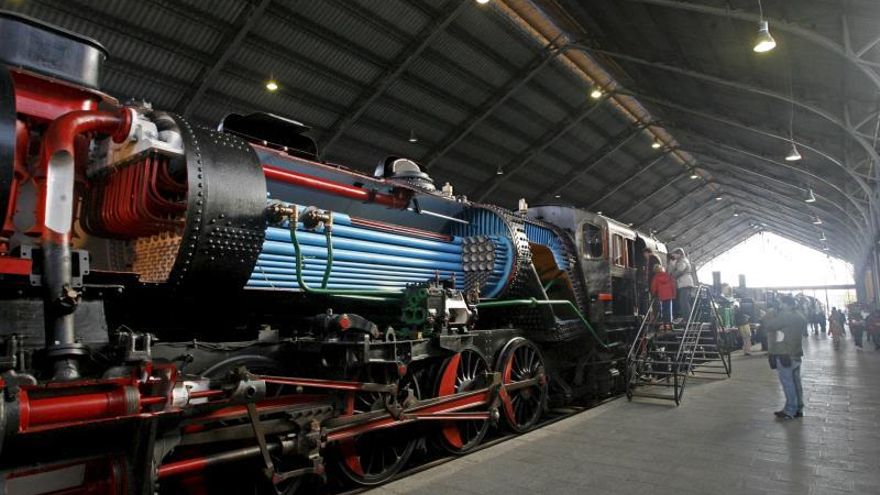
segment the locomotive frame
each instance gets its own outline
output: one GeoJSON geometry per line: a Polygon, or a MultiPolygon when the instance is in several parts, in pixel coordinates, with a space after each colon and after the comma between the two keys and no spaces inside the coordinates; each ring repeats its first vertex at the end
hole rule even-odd
{"type": "Polygon", "coordinates": [[[474,449],[495,424],[520,433],[534,427],[549,405],[622,393],[625,350],[635,326],[639,246],[663,247],[613,220],[569,207],[539,207],[515,212],[454,196],[448,186],[438,192],[429,176],[406,158],[388,158],[372,176],[312,160],[317,151],[301,123],[266,114],[227,117],[218,131],[195,127],[184,118],[140,104],[122,105],[98,89],[105,50],[96,42],[23,16],[0,13],[0,31],[11,40],[0,48],[0,204],[4,217],[0,250],[0,477],[7,488],[29,486],[32,493],[141,493],[224,490],[237,480],[267,493],[293,493],[305,478],[339,476],[362,486],[382,483],[402,469],[422,437],[457,455],[474,449]],[[604,245],[601,253],[591,251],[582,233],[588,224],[604,245]],[[239,466],[250,476],[222,476],[222,466],[239,466]],[[614,245],[622,240],[624,263],[615,263],[614,245]]]}

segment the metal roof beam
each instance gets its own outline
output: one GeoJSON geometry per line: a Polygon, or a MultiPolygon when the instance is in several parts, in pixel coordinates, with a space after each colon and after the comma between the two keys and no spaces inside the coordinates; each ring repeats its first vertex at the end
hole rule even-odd
{"type": "MultiPolygon", "coordinates": [[[[773,30],[789,33],[800,38],[818,45],[842,57],[854,67],[860,71],[880,90],[880,74],[875,73],[865,66],[859,54],[849,51],[839,43],[813,30],[779,19],[773,19],[773,30]]],[[[667,8],[694,12],[702,14],[757,23],[762,20],[760,16],[754,13],[728,8],[723,8],[677,0],[628,0],[631,2],[652,5],[667,8]]]]}
{"type": "Polygon", "coordinates": [[[750,196],[754,196],[760,198],[764,198],[764,195],[770,195],[777,199],[773,204],[798,212],[802,214],[811,210],[819,210],[823,217],[832,219],[837,222],[853,236],[859,238],[861,232],[857,224],[854,229],[852,225],[842,218],[826,210],[817,208],[804,202],[799,198],[793,198],[780,192],[732,175],[724,173],[716,173],[716,182],[722,186],[729,186],[743,188],[747,191],[750,196]],[[803,207],[805,211],[793,207],[792,204],[803,207]]]}
{"type": "MultiPolygon", "coordinates": [[[[746,217],[737,218],[729,216],[717,222],[712,222],[698,229],[696,228],[688,230],[676,239],[681,245],[689,247],[696,243],[701,246],[741,224],[748,221],[746,217]]],[[[719,214],[730,215],[729,206],[719,211],[719,214]]]]}
{"type": "Polygon", "coordinates": [[[561,191],[582,176],[592,171],[603,160],[620,149],[628,142],[641,132],[644,126],[639,125],[635,126],[631,126],[624,131],[616,135],[597,151],[592,154],[581,164],[571,168],[565,176],[543,191],[533,196],[536,199],[540,200],[561,193],[561,191]]]}
{"type": "Polygon", "coordinates": [[[641,93],[628,91],[624,93],[646,102],[650,102],[668,108],[697,116],[701,118],[774,139],[788,143],[794,142],[797,146],[815,153],[840,168],[850,176],[869,198],[872,192],[870,185],[866,182],[856,173],[839,159],[824,151],[814,147],[807,143],[797,140],[792,141],[791,137],[778,134],[762,129],[760,125],[738,121],[728,116],[721,116],[714,112],[694,109],[671,101],[641,93]]]}
{"type": "Polygon", "coordinates": [[[755,235],[761,232],[752,228],[747,221],[740,224],[735,225],[735,227],[745,226],[742,228],[733,228],[729,231],[716,236],[706,243],[694,249],[691,254],[691,259],[692,263],[698,266],[702,265],[729,251],[741,243],[755,235]],[[715,251],[725,246],[721,251],[715,251]]]}
{"type": "Polygon", "coordinates": [[[229,59],[239,48],[258,20],[262,17],[272,0],[261,0],[254,6],[247,4],[239,14],[234,24],[233,29],[214,52],[214,64],[203,69],[190,88],[178,101],[175,107],[177,111],[187,117],[191,114],[193,109],[200,100],[209,86],[214,82],[229,59]]]}
{"type": "Polygon", "coordinates": [[[424,51],[463,10],[470,2],[466,0],[451,1],[440,15],[421,31],[411,45],[384,71],[376,79],[371,87],[359,96],[347,113],[338,117],[328,132],[328,136],[322,144],[322,148],[326,151],[356,122],[377,99],[385,93],[424,51]]]}
{"type": "Polygon", "coordinates": [[[642,221],[635,222],[635,228],[641,229],[654,220],[664,215],[679,204],[691,198],[693,194],[700,192],[709,185],[707,182],[701,181],[698,185],[685,193],[675,200],[667,205],[659,211],[655,212],[648,218],[642,221]]]}
{"type": "Polygon", "coordinates": [[[744,219],[734,224],[712,236],[707,242],[696,246],[687,245],[694,248],[690,252],[690,257],[693,264],[701,264],[699,261],[709,254],[714,257],[728,251],[743,241],[755,235],[759,232],[751,227],[752,222],[748,219],[744,219]]]}
{"type": "MultiPolygon", "coordinates": [[[[769,222],[764,228],[775,232],[797,243],[818,251],[823,251],[823,246],[813,232],[805,231],[795,228],[795,226],[784,226],[776,221],[764,209],[753,209],[748,211],[749,214],[765,222],[769,222]]],[[[828,241],[829,252],[834,252],[836,256],[846,259],[853,259],[854,253],[859,251],[846,242],[839,242],[831,237],[828,241]]]]}
{"type": "MultiPolygon", "coordinates": [[[[653,229],[660,233],[667,234],[682,226],[688,225],[685,220],[698,213],[705,213],[706,217],[702,220],[698,220],[694,225],[698,225],[706,218],[710,217],[721,210],[712,206],[721,204],[722,208],[728,206],[719,202],[713,198],[704,202],[694,206],[683,214],[675,217],[670,217],[671,221],[661,227],[653,229]]],[[[689,224],[688,229],[694,226],[689,224]]]]}
{"type": "MultiPolygon", "coordinates": [[[[797,167],[784,162],[771,159],[759,154],[734,146],[722,143],[714,138],[702,132],[677,126],[671,126],[679,131],[694,136],[700,141],[706,141],[712,144],[714,149],[726,151],[751,158],[775,167],[784,168],[790,171],[805,175],[811,180],[825,185],[837,192],[853,205],[863,218],[867,226],[870,222],[868,214],[863,207],[852,194],[847,192],[841,187],[822,176],[810,172],[803,167],[797,167]]],[[[731,161],[727,159],[706,151],[699,151],[704,155],[712,157],[718,160],[731,161]]]]}
{"type": "MultiPolygon", "coordinates": [[[[746,202],[737,204],[742,211],[759,218],[765,222],[769,222],[769,226],[781,231],[785,231],[797,238],[799,243],[815,247],[818,243],[818,233],[820,230],[814,225],[805,225],[801,222],[792,221],[790,216],[778,214],[766,204],[761,204],[755,203],[754,207],[750,202],[746,202]]],[[[848,252],[854,252],[858,250],[857,246],[852,242],[852,238],[833,227],[829,223],[828,228],[821,230],[832,234],[838,240],[837,245],[845,246],[848,252]]]]}
{"type": "Polygon", "coordinates": [[[880,165],[880,156],[870,143],[859,135],[847,124],[828,112],[818,107],[791,97],[751,84],[708,74],[691,69],[683,68],[666,63],[650,61],[630,55],[597,48],[584,47],[586,50],[615,59],[653,68],[718,85],[732,88],[749,93],[764,96],[788,103],[814,114],[837,126],[847,134],[860,145],[876,166],[880,165]]]}
{"type": "Polygon", "coordinates": [[[614,212],[612,216],[615,218],[623,218],[648,201],[671,186],[682,178],[689,175],[689,172],[683,172],[668,178],[667,182],[661,186],[655,189],[648,195],[631,204],[626,210],[619,212],[614,212]]]}
{"type": "Polygon", "coordinates": [[[640,176],[668,157],[668,153],[664,153],[660,156],[655,158],[643,166],[639,166],[637,171],[613,187],[601,197],[586,206],[585,209],[592,211],[593,209],[605,200],[609,198],[632,181],[640,176]]]}
{"type": "Polygon", "coordinates": [[[520,155],[515,162],[502,168],[504,175],[491,177],[482,183],[471,195],[477,198],[477,201],[482,201],[516,173],[528,165],[533,160],[585,119],[597,110],[606,99],[604,97],[601,101],[594,103],[586,103],[579,109],[571,114],[554,128],[547,132],[520,155]]]}
{"type": "Polygon", "coordinates": [[[552,41],[543,48],[537,58],[521,73],[512,78],[505,87],[496,92],[496,96],[490,100],[474,115],[457,130],[454,134],[449,136],[440,144],[438,148],[430,152],[420,160],[426,170],[430,169],[437,161],[472,132],[477,126],[487,118],[533,78],[559,54],[564,52],[564,47],[559,47],[552,41]]]}
{"type": "MultiPolygon", "coordinates": [[[[789,188],[796,189],[803,197],[807,191],[803,188],[778,178],[769,176],[732,163],[731,162],[708,154],[696,149],[689,149],[688,152],[696,156],[701,156],[705,158],[703,168],[712,171],[713,174],[717,172],[705,164],[716,162],[722,166],[728,168],[756,177],[764,181],[772,182],[789,188]]],[[[864,225],[860,223],[859,219],[854,216],[852,212],[848,210],[829,198],[814,192],[814,197],[827,203],[844,213],[851,223],[859,229],[864,228],[864,225]]]]}

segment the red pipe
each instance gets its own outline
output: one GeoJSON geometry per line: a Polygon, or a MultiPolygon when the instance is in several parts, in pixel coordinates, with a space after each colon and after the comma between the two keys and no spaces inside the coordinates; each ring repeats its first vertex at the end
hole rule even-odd
{"type": "Polygon", "coordinates": [[[129,394],[125,387],[119,387],[108,391],[38,398],[30,398],[26,390],[21,392],[19,414],[19,431],[23,432],[33,428],[49,425],[65,424],[123,416],[136,413],[139,409],[139,397],[137,392],[129,394]]]}
{"type": "MultiPolygon", "coordinates": [[[[47,129],[43,137],[40,159],[36,174],[41,180],[38,207],[38,219],[42,224],[45,217],[46,186],[45,179],[51,165],[49,161],[59,153],[67,153],[71,158],[75,157],[75,140],[80,135],[88,133],[95,133],[110,134],[115,142],[120,142],[128,135],[131,125],[131,112],[124,109],[118,113],[102,111],[94,111],[82,110],[68,112],[52,122],[47,129]]],[[[46,241],[50,233],[44,227],[42,240],[46,241]]],[[[73,207],[73,198],[69,198],[71,207],[73,207]]],[[[75,159],[74,163],[79,164],[75,159]]]]}
{"type": "Polygon", "coordinates": [[[355,200],[366,202],[372,202],[393,208],[405,208],[408,203],[408,199],[395,196],[337,182],[280,168],[272,165],[263,164],[262,167],[266,178],[292,185],[304,187],[355,200]]]}
{"type": "Polygon", "coordinates": [[[203,457],[199,458],[192,458],[165,464],[160,466],[157,475],[159,479],[164,479],[182,474],[205,470],[209,465],[207,459],[203,457]]]}

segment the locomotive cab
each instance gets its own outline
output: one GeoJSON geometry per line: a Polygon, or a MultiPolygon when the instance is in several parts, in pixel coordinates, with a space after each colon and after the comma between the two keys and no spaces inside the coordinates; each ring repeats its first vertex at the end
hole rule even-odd
{"type": "Polygon", "coordinates": [[[631,325],[634,319],[641,313],[641,301],[647,289],[644,282],[645,261],[642,252],[645,248],[651,249],[663,260],[666,254],[666,248],[664,244],[617,221],[599,214],[565,206],[540,206],[530,209],[530,217],[556,225],[570,232],[573,236],[590,303],[590,315],[594,321],[603,323],[606,328],[631,325]]]}

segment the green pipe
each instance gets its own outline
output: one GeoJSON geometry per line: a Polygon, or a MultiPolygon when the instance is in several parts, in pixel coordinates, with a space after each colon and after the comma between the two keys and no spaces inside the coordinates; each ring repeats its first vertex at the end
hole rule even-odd
{"type": "Polygon", "coordinates": [[[304,262],[301,248],[297,236],[297,219],[291,217],[289,230],[292,243],[295,249],[296,273],[297,281],[304,292],[314,294],[327,295],[333,297],[346,297],[359,296],[362,300],[379,301],[386,302],[402,295],[402,291],[377,289],[367,290],[352,290],[330,289],[326,288],[332,268],[333,260],[332,235],[330,230],[325,225],[325,233],[327,240],[327,257],[325,269],[320,289],[311,287],[304,281],[303,270],[304,262]]]}
{"type": "Polygon", "coordinates": [[[550,306],[563,306],[567,307],[574,312],[590,332],[595,340],[606,350],[615,347],[602,341],[588,321],[573,303],[568,300],[541,300],[534,298],[528,299],[520,299],[502,300],[481,302],[476,304],[477,308],[493,308],[516,307],[526,306],[533,307],[541,306],[545,305],[550,306]]]}

